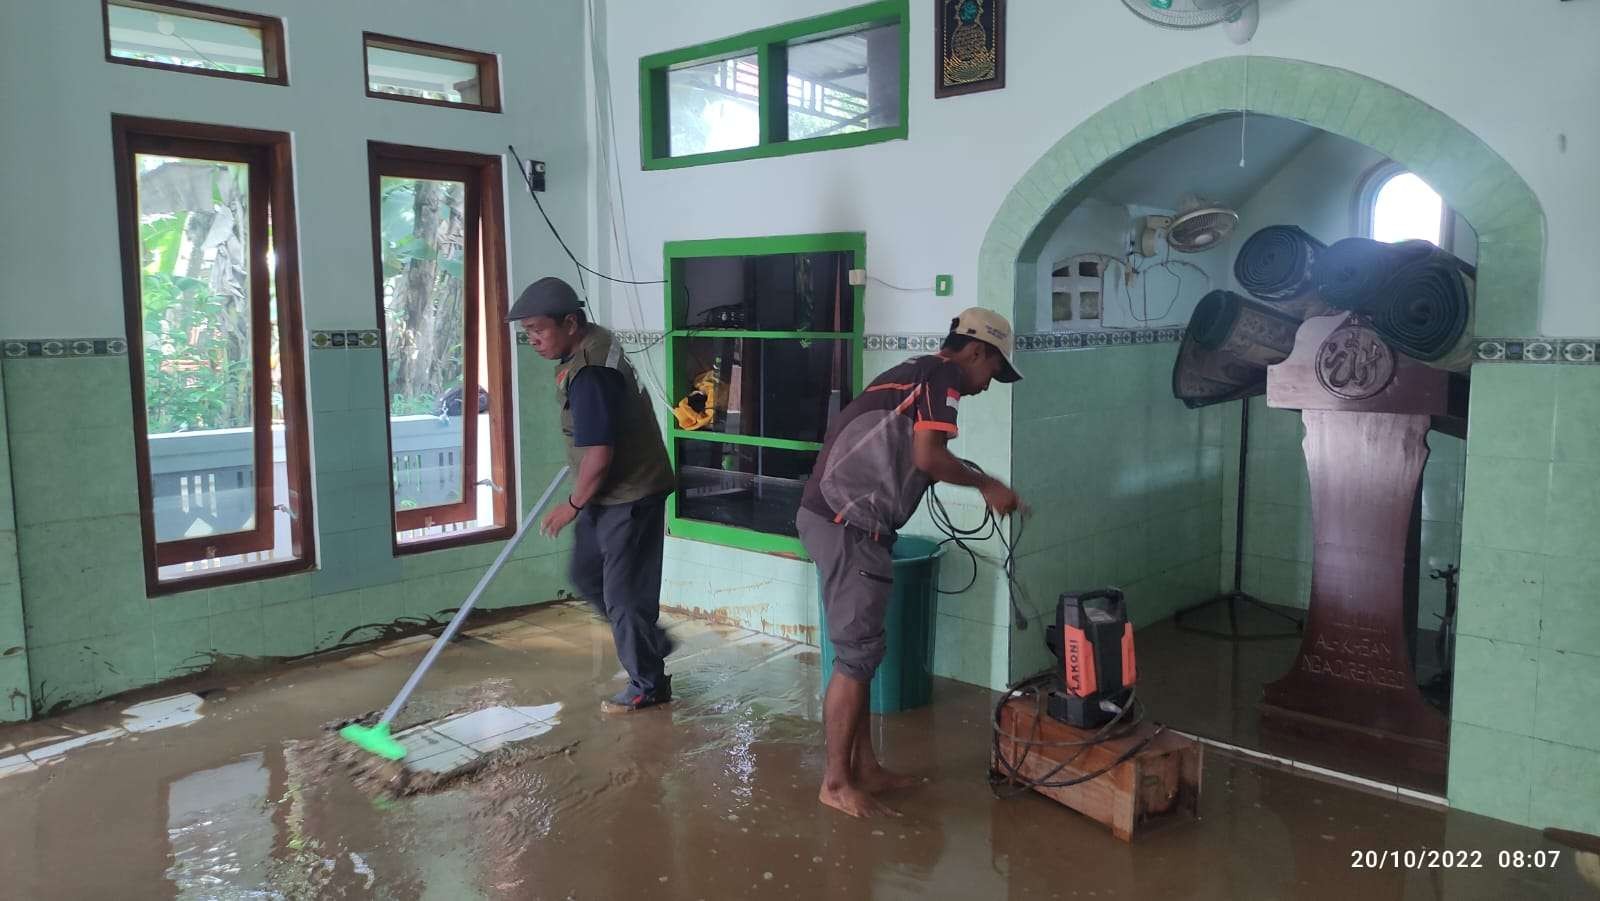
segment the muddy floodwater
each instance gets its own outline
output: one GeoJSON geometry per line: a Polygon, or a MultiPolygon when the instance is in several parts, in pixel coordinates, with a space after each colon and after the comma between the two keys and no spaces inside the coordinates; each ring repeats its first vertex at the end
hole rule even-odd
{"type": "Polygon", "coordinates": [[[901,817],[858,822],[816,802],[822,764],[816,649],[725,625],[676,618],[670,625],[681,647],[669,661],[678,700],[664,709],[606,718],[597,701],[617,687],[618,668],[607,630],[576,604],[557,604],[473,632],[443,654],[398,726],[497,705],[538,711],[544,726],[503,763],[438,789],[395,797],[361,789],[343,765],[318,752],[325,724],[383,708],[426,646],[415,640],[337,659],[151,690],[0,732],[0,898],[728,899],[732,898],[1253,899],[1600,898],[1597,861],[1521,827],[1313,779],[1207,748],[1200,816],[1121,843],[1100,825],[1036,795],[997,801],[987,783],[992,693],[941,680],[931,707],[873,720],[886,765],[927,777],[923,786],[887,797],[901,817]],[[1363,853],[1430,849],[1481,852],[1477,867],[1361,867],[1363,853]],[[1500,851],[1523,852],[1523,867],[1501,866],[1500,851]],[[1555,863],[1532,866],[1539,850],[1555,863]]]}

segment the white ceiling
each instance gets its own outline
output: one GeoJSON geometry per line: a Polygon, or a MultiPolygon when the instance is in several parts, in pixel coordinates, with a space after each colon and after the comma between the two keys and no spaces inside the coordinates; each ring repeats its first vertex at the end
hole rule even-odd
{"type": "Polygon", "coordinates": [[[1284,165],[1324,131],[1290,120],[1266,116],[1249,116],[1244,122],[1246,166],[1240,167],[1241,116],[1230,115],[1166,134],[1135,150],[1136,155],[1107,166],[1088,196],[1111,203],[1141,205],[1173,210],[1183,195],[1190,193],[1237,209],[1284,165]]]}

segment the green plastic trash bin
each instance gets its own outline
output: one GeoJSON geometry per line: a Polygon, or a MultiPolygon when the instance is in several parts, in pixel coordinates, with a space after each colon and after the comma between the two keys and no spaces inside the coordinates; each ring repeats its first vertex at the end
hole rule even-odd
{"type": "MultiPolygon", "coordinates": [[[[885,624],[887,646],[886,655],[870,686],[870,710],[874,713],[890,713],[919,707],[930,702],[939,561],[944,549],[935,541],[917,536],[900,536],[893,548],[893,587],[885,624]]],[[[823,693],[833,672],[834,648],[828,637],[826,610],[819,610],[823,693]]],[[[822,592],[819,580],[819,606],[822,592]]]]}

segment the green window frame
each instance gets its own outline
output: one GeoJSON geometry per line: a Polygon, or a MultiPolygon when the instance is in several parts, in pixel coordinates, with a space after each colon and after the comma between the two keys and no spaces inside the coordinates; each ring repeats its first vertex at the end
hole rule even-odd
{"type": "Polygon", "coordinates": [[[644,170],[658,170],[854,147],[907,137],[909,104],[909,0],[883,0],[866,5],[754,31],[690,47],[641,57],[640,63],[641,159],[644,170]],[[856,132],[788,139],[788,76],[787,53],[790,44],[837,37],[885,25],[899,26],[899,123],[856,132]],[[675,69],[755,54],[759,78],[759,140],[756,145],[736,149],[672,156],[670,150],[668,72],[675,69]]]}
{"type": "MultiPolygon", "coordinates": [[[[853,232],[667,242],[664,247],[665,297],[665,368],[670,399],[685,397],[691,386],[678,364],[688,340],[708,337],[774,340],[810,339],[848,342],[850,394],[853,398],[862,392],[864,285],[850,285],[854,318],[848,331],[779,331],[754,329],[687,327],[688,295],[684,283],[684,262],[690,259],[837,252],[853,252],[852,269],[866,269],[865,233],[853,232]]],[[[679,516],[679,492],[674,492],[667,502],[667,528],[670,535],[753,551],[807,558],[798,537],[679,516]]],[[[680,474],[678,442],[682,440],[808,452],[820,451],[822,443],[721,432],[684,430],[669,416],[663,430],[674,473],[680,474]]]]}

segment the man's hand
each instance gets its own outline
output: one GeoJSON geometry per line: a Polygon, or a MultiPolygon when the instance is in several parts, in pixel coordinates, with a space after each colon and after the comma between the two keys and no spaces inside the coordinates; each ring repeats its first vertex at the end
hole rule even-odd
{"type": "Polygon", "coordinates": [[[1006,516],[1016,511],[1021,505],[1021,500],[1013,490],[998,480],[990,478],[978,487],[986,504],[997,516],[1006,516]]]}
{"type": "Polygon", "coordinates": [[[545,516],[541,525],[541,531],[546,537],[555,538],[568,525],[576,518],[578,511],[569,503],[563,502],[545,516]]]}

